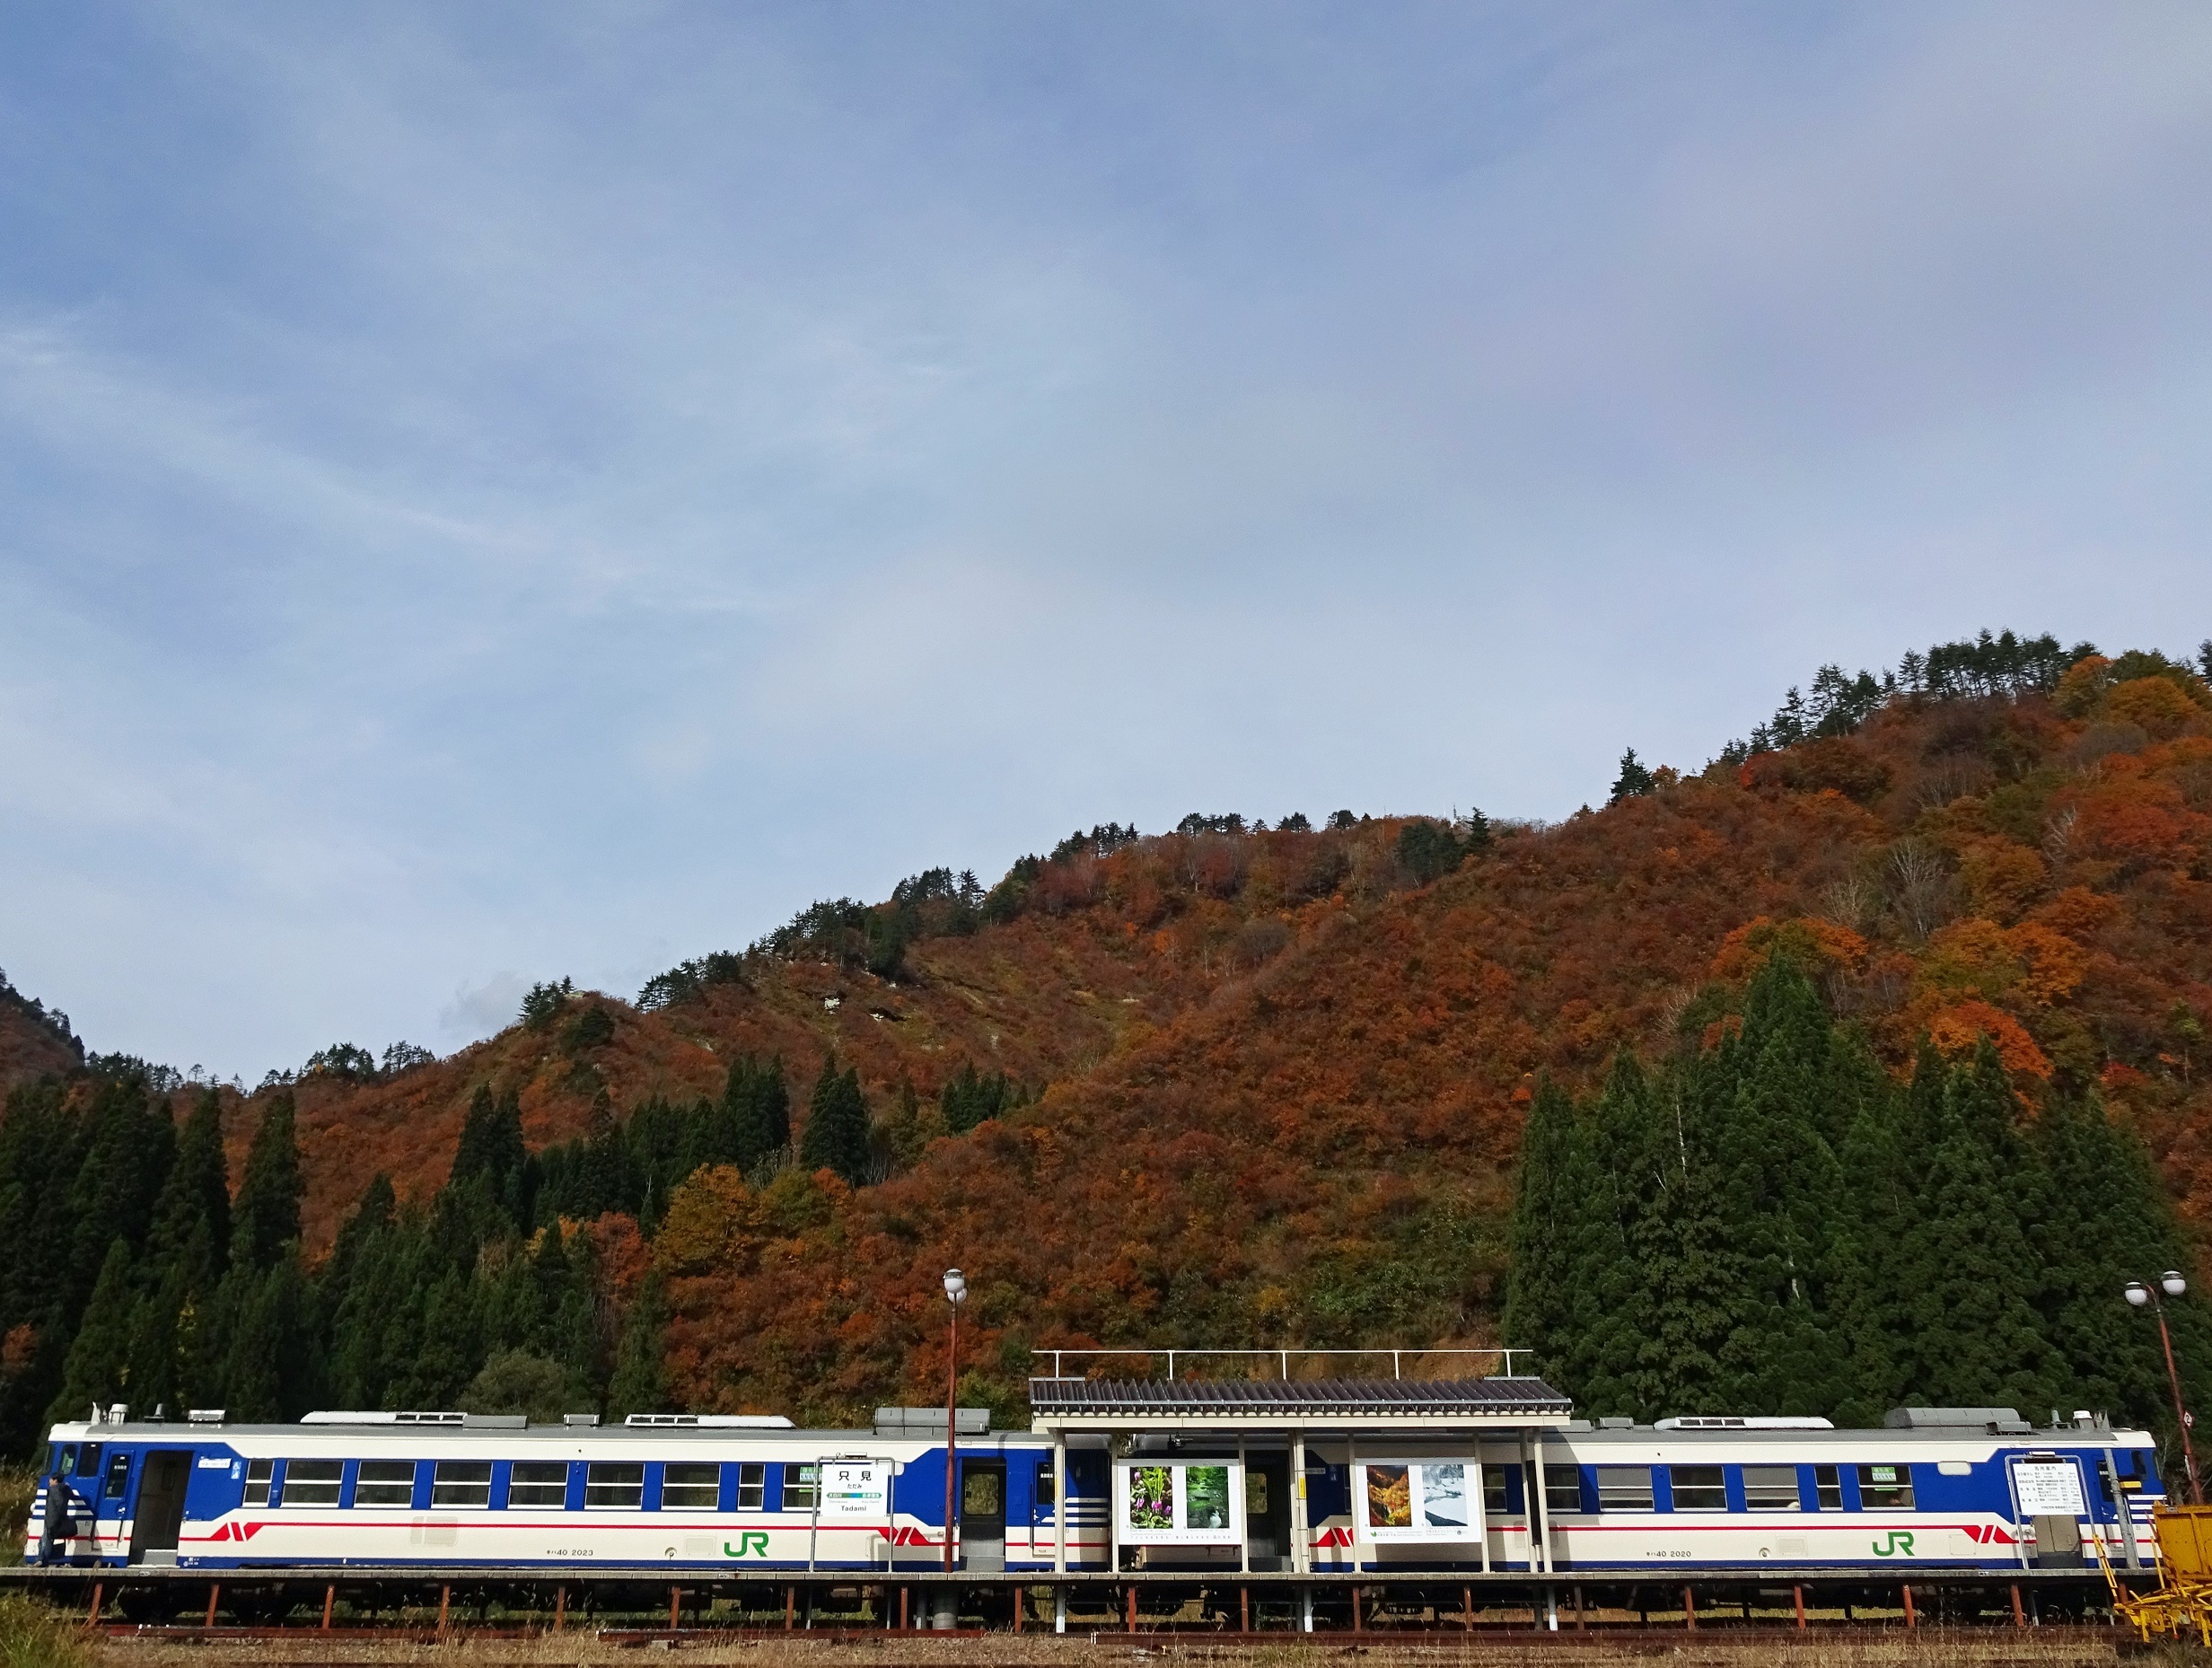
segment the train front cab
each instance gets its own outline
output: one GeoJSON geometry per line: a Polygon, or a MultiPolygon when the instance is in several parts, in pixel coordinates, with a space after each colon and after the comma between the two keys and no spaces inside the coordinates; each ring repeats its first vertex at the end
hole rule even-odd
{"type": "MultiPolygon", "coordinates": [[[[124,1435],[103,1424],[56,1427],[34,1498],[24,1546],[26,1562],[60,1566],[174,1564],[200,1450],[186,1442],[124,1435]]],[[[215,1454],[211,1465],[227,1478],[233,1468],[229,1459],[215,1454]]]]}

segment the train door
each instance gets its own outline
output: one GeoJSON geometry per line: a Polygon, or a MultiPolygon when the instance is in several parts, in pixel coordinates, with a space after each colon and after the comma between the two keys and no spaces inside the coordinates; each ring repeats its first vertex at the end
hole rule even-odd
{"type": "Polygon", "coordinates": [[[134,1564],[174,1564],[192,1461],[190,1451],[159,1450],[148,1453],[142,1466],[134,1515],[129,1559],[134,1564]]]}
{"type": "Polygon", "coordinates": [[[1287,1570],[1290,1567],[1289,1454],[1247,1453],[1245,1476],[1247,1545],[1251,1569],[1261,1572],[1287,1570]]]}
{"type": "Polygon", "coordinates": [[[2042,1568],[2079,1568],[2085,1566],[2080,1523],[2090,1515],[2079,1463],[2073,1456],[2044,1453],[2014,1458],[2010,1465],[2017,1520],[2023,1519],[2032,1526],[2034,1564],[2042,1568]]]}
{"type": "Polygon", "coordinates": [[[970,1460],[961,1462],[959,1537],[968,1568],[979,1571],[999,1571],[1005,1568],[1006,1469],[1004,1460],[970,1460]]]}

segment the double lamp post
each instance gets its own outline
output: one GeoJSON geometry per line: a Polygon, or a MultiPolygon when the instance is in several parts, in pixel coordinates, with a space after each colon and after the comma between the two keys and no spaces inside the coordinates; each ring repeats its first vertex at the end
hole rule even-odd
{"type": "Polygon", "coordinates": [[[2124,1289],[2125,1301],[2136,1308],[2150,1307],[2157,1318],[2181,1442],[2192,1502],[2199,1506],[2206,1503],[2190,1440],[2191,1416],[2185,1406],[2160,1293],[2170,1298],[2179,1298],[2188,1288],[2181,1271],[2169,1269],[2159,1278],[2155,1287],[2140,1281],[2130,1281],[2124,1289]]]}

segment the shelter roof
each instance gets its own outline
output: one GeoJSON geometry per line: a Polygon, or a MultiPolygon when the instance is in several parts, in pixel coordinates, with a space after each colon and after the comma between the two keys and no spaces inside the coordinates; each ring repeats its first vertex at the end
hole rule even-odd
{"type": "Polygon", "coordinates": [[[1029,1394],[1036,1429],[1231,1429],[1435,1426],[1439,1427],[1555,1425],[1566,1422],[1571,1409],[1568,1398],[1537,1377],[1495,1377],[1452,1380],[1367,1379],[1286,1380],[1128,1380],[1033,1378],[1029,1394]]]}

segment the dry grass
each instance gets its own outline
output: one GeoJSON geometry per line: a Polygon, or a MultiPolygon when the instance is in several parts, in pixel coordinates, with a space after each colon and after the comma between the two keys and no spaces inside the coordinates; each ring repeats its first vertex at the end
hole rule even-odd
{"type": "Polygon", "coordinates": [[[37,1484],[37,1472],[28,1466],[0,1465],[0,1566],[13,1566],[22,1563],[25,1532],[37,1484]]]}
{"type": "Polygon", "coordinates": [[[1526,1640],[1349,1641],[1344,1638],[1242,1646],[1210,1642],[1136,1638],[1116,1634],[882,1640],[865,1644],[776,1638],[711,1638],[646,1645],[580,1631],[526,1639],[473,1638],[460,1633],[443,1645],[361,1639],[226,1640],[206,1646],[124,1637],[102,1641],[97,1661],[116,1668],[199,1668],[213,1659],[268,1668],[356,1668],[359,1664],[450,1664],[455,1668],[550,1668],[554,1665],[635,1664],[666,1653],[697,1664],[742,1664],[755,1668],[1344,1668],[1347,1656],[1361,1657],[1360,1668],[1498,1668],[1499,1664],[1554,1668],[1615,1668],[1637,1658],[1663,1658],[1671,1668],[2060,1668],[2116,1663],[2114,1637],[2102,1630],[1919,1630],[1869,1628],[1856,1634],[1822,1636],[1800,1643],[1708,1637],[1694,1642],[1526,1640]]]}
{"type": "Polygon", "coordinates": [[[90,1641],[75,1621],[36,1601],[16,1594],[0,1594],[0,1668],[88,1668],[92,1656],[90,1641]]]}

